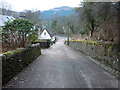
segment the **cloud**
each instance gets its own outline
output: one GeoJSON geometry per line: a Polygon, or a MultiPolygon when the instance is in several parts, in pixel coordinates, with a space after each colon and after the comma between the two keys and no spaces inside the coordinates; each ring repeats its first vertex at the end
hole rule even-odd
{"type": "Polygon", "coordinates": [[[26,9],[27,10],[36,9],[41,10],[43,10],[41,11],[46,10],[57,7],[64,6],[76,7],[80,4],[80,0],[5,0],[6,2],[11,3],[12,7],[13,5],[13,10],[17,11],[21,11],[26,9]]]}

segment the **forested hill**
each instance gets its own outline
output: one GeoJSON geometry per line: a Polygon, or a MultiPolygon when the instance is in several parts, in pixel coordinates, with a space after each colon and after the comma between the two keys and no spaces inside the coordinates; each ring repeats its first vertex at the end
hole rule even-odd
{"type": "Polygon", "coordinates": [[[52,9],[45,11],[41,12],[40,18],[41,17],[45,19],[53,19],[55,17],[63,16],[67,16],[74,13],[75,11],[74,12],[73,8],[66,6],[62,6],[64,7],[60,7],[52,9]]]}

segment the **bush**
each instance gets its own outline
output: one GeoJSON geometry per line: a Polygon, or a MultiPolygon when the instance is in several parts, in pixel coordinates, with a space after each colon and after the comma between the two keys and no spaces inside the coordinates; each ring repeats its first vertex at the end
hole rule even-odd
{"type": "Polygon", "coordinates": [[[12,21],[5,22],[5,24],[1,33],[2,33],[2,44],[3,52],[5,52],[9,50],[13,50],[20,47],[25,47],[27,46],[29,42],[28,43],[28,38],[31,34],[35,32],[33,28],[34,25],[33,22],[29,21],[25,19],[16,19],[12,21]]]}

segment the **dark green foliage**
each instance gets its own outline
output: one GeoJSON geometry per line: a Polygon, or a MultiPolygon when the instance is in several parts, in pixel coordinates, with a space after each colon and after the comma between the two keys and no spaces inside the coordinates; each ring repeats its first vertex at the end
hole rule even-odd
{"type": "Polygon", "coordinates": [[[6,83],[12,78],[20,71],[24,68],[36,58],[41,54],[40,46],[38,45],[36,46],[31,46],[27,48],[20,50],[19,50],[12,52],[11,50],[11,53],[4,53],[2,57],[2,77],[3,85],[6,83]]]}
{"type": "Polygon", "coordinates": [[[6,22],[4,28],[4,30],[17,31],[22,32],[29,33],[29,32],[31,29],[31,27],[32,29],[34,24],[31,22],[27,20],[23,19],[14,19],[16,20],[6,22]]]}
{"type": "Polygon", "coordinates": [[[40,42],[40,39],[38,39],[38,29],[36,29],[32,31],[28,38],[29,41],[32,42],[40,42]]]}
{"type": "Polygon", "coordinates": [[[14,19],[16,20],[6,22],[4,28],[3,26],[2,35],[3,49],[6,48],[14,49],[18,47],[25,47],[27,43],[28,37],[29,36],[33,33],[34,30],[33,29],[34,24],[30,21],[23,19],[14,19]]]}
{"type": "Polygon", "coordinates": [[[91,2],[86,2],[84,3],[83,4],[83,9],[82,20],[86,23],[84,23],[86,26],[86,30],[87,28],[90,32],[90,36],[93,36],[93,32],[97,30],[98,29],[97,20],[96,15],[95,17],[94,7],[95,3],[91,2]]]}
{"type": "MultiPolygon", "coordinates": [[[[84,34],[83,32],[85,31],[85,34],[89,34],[87,33],[89,33],[92,38],[89,39],[95,38],[91,36],[93,36],[97,33],[98,35],[101,34],[104,36],[107,32],[109,35],[110,30],[113,32],[113,33],[108,36],[105,36],[108,38],[108,42],[111,35],[111,37],[115,34],[117,34],[114,32],[117,32],[117,29],[113,30],[115,29],[111,29],[114,28],[118,25],[115,25],[119,23],[116,21],[117,22],[112,22],[115,21],[117,19],[119,11],[120,11],[119,7],[120,7],[118,2],[113,2],[115,3],[111,2],[84,2],[80,5],[83,7],[76,8],[76,11],[79,15],[78,20],[79,18],[79,21],[80,29],[79,29],[81,34],[84,34]],[[114,23],[114,24],[112,27],[111,24],[114,23]],[[107,24],[104,26],[102,25],[107,24]],[[109,28],[110,27],[111,27],[110,29],[109,28]]],[[[102,38],[102,36],[99,36],[99,38],[102,38]]],[[[115,35],[114,38],[116,37],[115,35]]],[[[87,0],[83,0],[85,1],[87,0]]]]}
{"type": "Polygon", "coordinates": [[[41,48],[49,48],[52,43],[51,39],[46,39],[48,40],[42,41],[40,42],[41,48]]]}
{"type": "Polygon", "coordinates": [[[57,30],[57,22],[58,24],[57,20],[53,20],[52,25],[52,27],[50,27],[54,30],[57,30]]]}

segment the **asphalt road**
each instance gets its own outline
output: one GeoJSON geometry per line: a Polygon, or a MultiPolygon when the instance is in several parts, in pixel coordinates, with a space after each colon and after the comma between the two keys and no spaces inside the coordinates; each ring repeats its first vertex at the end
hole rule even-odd
{"type": "Polygon", "coordinates": [[[118,88],[118,80],[113,75],[106,71],[102,68],[90,60],[90,58],[85,55],[84,54],[69,47],[65,45],[64,44],[62,39],[59,39],[57,43],[52,46],[48,49],[46,49],[42,50],[42,55],[40,56],[35,60],[27,67],[21,72],[17,75],[9,82],[5,86],[4,88],[118,88]]]}

